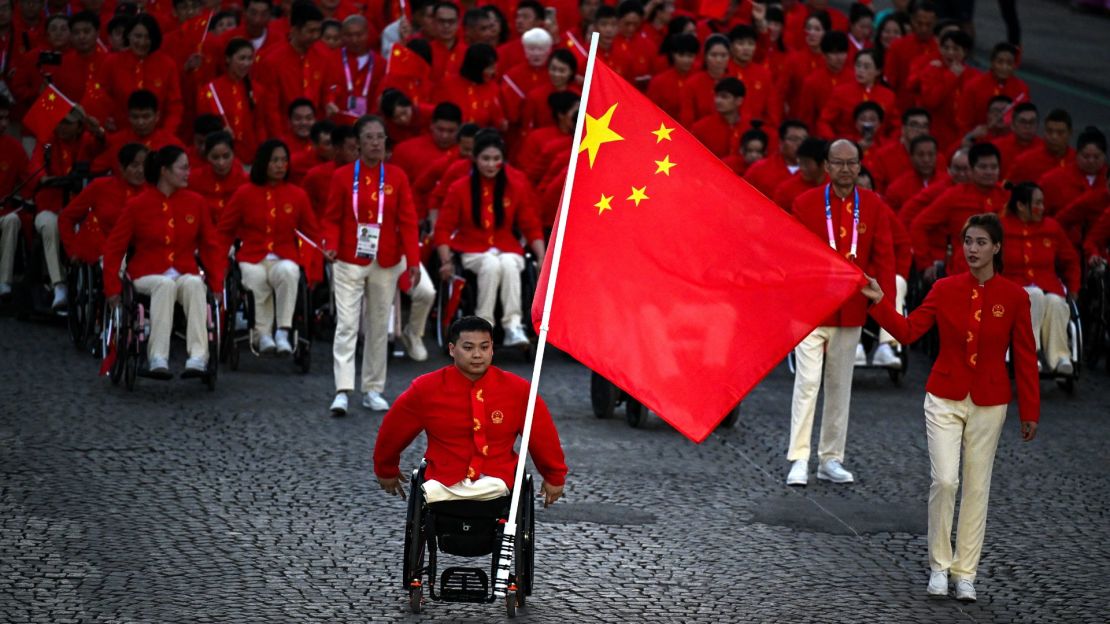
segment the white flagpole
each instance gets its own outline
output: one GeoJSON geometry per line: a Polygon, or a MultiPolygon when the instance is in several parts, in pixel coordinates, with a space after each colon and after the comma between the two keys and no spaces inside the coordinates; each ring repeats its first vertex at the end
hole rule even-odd
{"type": "Polygon", "coordinates": [[[525,469],[547,338],[548,329],[570,203],[577,166],[589,96],[591,88],[599,36],[595,31],[591,38],[585,77],[567,174],[560,206],[559,219],[556,229],[555,244],[548,251],[552,258],[551,268],[549,272],[542,316],[539,329],[536,356],[529,394],[519,456],[514,479],[513,496],[501,546],[494,588],[495,596],[502,597],[506,596],[509,575],[512,568],[518,514],[520,499],[518,495],[522,486],[525,469]]]}

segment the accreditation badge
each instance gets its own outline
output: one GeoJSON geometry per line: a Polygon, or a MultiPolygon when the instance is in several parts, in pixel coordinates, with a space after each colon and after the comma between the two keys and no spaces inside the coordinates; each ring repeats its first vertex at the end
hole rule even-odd
{"type": "Polygon", "coordinates": [[[380,224],[358,223],[357,228],[356,257],[372,260],[376,257],[378,250],[381,230],[380,224]]]}
{"type": "Polygon", "coordinates": [[[348,112],[352,115],[360,117],[367,114],[367,97],[351,96],[348,100],[348,112]]]}

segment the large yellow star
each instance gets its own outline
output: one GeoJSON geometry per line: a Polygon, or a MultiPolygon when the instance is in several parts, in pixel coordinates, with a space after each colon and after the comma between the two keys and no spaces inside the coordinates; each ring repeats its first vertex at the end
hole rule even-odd
{"type": "Polygon", "coordinates": [[[654,134],[657,138],[657,144],[664,140],[672,140],[670,135],[674,128],[667,128],[664,123],[661,122],[659,129],[650,133],[654,134]]]}
{"type": "Polygon", "coordinates": [[[616,133],[609,127],[613,113],[617,106],[616,102],[599,118],[595,118],[586,113],[586,130],[580,146],[579,153],[587,150],[591,169],[593,167],[599,147],[604,143],[624,140],[624,138],[616,133]]]}
{"type": "Polygon", "coordinates": [[[651,198],[646,195],[646,185],[640,188],[632,187],[632,194],[625,199],[633,202],[638,207],[641,201],[649,199],[651,198]]]}
{"type": "Polygon", "coordinates": [[[669,155],[665,155],[664,161],[654,161],[657,166],[656,174],[662,173],[668,176],[670,169],[677,165],[676,163],[670,162],[669,159],[669,155]]]}
{"type": "Polygon", "coordinates": [[[610,203],[614,196],[607,196],[602,193],[600,201],[593,205],[599,209],[599,216],[607,210],[612,210],[610,203]]]}

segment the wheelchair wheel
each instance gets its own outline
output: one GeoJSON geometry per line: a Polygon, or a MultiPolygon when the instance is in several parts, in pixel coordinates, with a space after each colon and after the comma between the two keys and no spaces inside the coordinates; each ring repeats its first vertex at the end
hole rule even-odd
{"type": "Polygon", "coordinates": [[[626,420],[629,425],[634,428],[638,428],[645,422],[645,411],[642,404],[630,396],[625,399],[626,420]]]}
{"type": "Polygon", "coordinates": [[[520,506],[521,512],[521,518],[518,525],[517,552],[514,560],[516,568],[517,600],[518,606],[525,607],[525,597],[531,595],[534,587],[534,538],[535,516],[535,502],[534,483],[531,475],[526,475],[522,486],[525,499],[520,506]]]}
{"type": "Polygon", "coordinates": [[[311,308],[306,278],[302,269],[298,285],[296,312],[293,319],[294,333],[296,340],[293,357],[295,363],[302,374],[307,374],[311,367],[311,338],[313,334],[311,308]]]}
{"type": "Polygon", "coordinates": [[[591,402],[594,415],[598,418],[610,418],[614,415],[614,411],[619,398],[620,392],[618,388],[596,372],[591,372],[590,391],[591,402]]]}
{"type": "Polygon", "coordinates": [[[311,366],[311,353],[309,345],[299,343],[294,354],[294,361],[303,375],[309,373],[311,366]]]}
{"type": "Polygon", "coordinates": [[[411,613],[416,614],[421,613],[423,596],[422,587],[417,586],[409,589],[409,606],[411,613]]]}
{"type": "Polygon", "coordinates": [[[1076,378],[1072,376],[1061,378],[1056,379],[1057,385],[1067,394],[1070,396],[1075,394],[1076,388],[1076,378]]]}
{"type": "Polygon", "coordinates": [[[507,591],[505,599],[506,613],[508,618],[513,618],[516,616],[517,604],[517,597],[518,591],[507,591]]]}
{"type": "MultiPolygon", "coordinates": [[[[403,588],[410,593],[410,609],[412,605],[411,600],[415,592],[418,597],[421,593],[421,579],[423,572],[426,548],[427,544],[425,532],[423,512],[423,493],[420,487],[423,480],[423,467],[412,472],[405,529],[403,574],[402,583],[403,588]]],[[[419,601],[417,601],[415,612],[419,613],[419,601]]]]}
{"type": "Polygon", "coordinates": [[[226,363],[231,371],[238,371],[240,360],[240,347],[228,331],[229,335],[225,342],[227,343],[225,348],[226,356],[226,363]]]}
{"type": "Polygon", "coordinates": [[[133,391],[135,387],[137,374],[138,362],[138,358],[130,354],[126,354],[122,356],[125,358],[123,374],[123,378],[125,387],[128,391],[133,391]]]}

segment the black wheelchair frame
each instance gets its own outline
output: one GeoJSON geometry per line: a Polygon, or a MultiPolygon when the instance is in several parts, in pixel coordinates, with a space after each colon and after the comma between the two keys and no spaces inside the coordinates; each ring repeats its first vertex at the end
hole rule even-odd
{"type": "MultiPolygon", "coordinates": [[[[646,422],[648,411],[639,401],[598,373],[591,371],[590,388],[591,405],[594,415],[601,420],[614,417],[616,407],[623,404],[625,408],[626,423],[633,428],[639,428],[646,422]]],[[[741,404],[738,403],[724,418],[717,428],[734,428],[739,418],[741,404]]]]}
{"type": "MultiPolygon", "coordinates": [[[[422,611],[425,587],[430,600],[443,602],[492,603],[498,599],[492,585],[497,573],[499,548],[511,503],[511,495],[489,501],[450,501],[428,504],[424,499],[422,487],[426,463],[422,461],[420,467],[412,471],[405,530],[402,588],[408,593],[410,610],[414,613],[422,611]],[[438,560],[440,552],[455,556],[473,558],[487,555],[491,557],[488,577],[483,568],[451,567],[445,569],[436,590],[438,560]]],[[[534,586],[534,489],[532,477],[526,474],[520,488],[513,568],[510,572],[508,590],[504,599],[507,616],[514,617],[518,607],[523,607],[534,586]]]]}
{"type": "MultiPolygon", "coordinates": [[[[241,346],[245,343],[253,354],[260,357],[254,346],[255,302],[253,293],[241,283],[241,272],[237,261],[231,260],[225,276],[224,301],[224,333],[220,344],[219,357],[233,372],[239,369],[241,346]],[[240,313],[247,327],[241,330],[238,322],[240,313]]],[[[307,374],[311,366],[311,353],[314,314],[311,305],[304,268],[300,272],[290,338],[294,346],[293,361],[302,374],[307,374]]],[[[273,303],[276,308],[276,298],[273,303]]]]}
{"type": "Polygon", "coordinates": [[[106,317],[105,300],[103,296],[102,270],[99,264],[74,263],[67,274],[68,304],[67,322],[70,338],[77,350],[90,352],[99,357],[100,347],[99,332],[106,317]]]}
{"type": "Polygon", "coordinates": [[[1084,287],[1080,296],[1084,328],[1085,343],[1082,354],[1088,368],[1094,370],[1104,357],[1104,368],[1110,373],[1110,355],[1106,352],[1110,344],[1110,269],[1105,266],[1088,270],[1084,287]]]}

